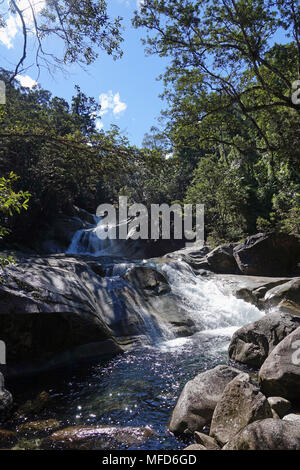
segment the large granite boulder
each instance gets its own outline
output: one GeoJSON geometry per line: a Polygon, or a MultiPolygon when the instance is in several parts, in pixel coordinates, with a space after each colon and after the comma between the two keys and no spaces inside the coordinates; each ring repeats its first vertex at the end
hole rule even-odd
{"type": "Polygon", "coordinates": [[[239,269],[238,268],[236,261],[233,255],[234,244],[229,244],[227,245],[223,245],[219,246],[209,253],[206,257],[206,259],[210,269],[216,273],[231,274],[237,273],[239,269]]]}
{"type": "Polygon", "coordinates": [[[280,309],[284,309],[285,307],[291,309],[293,306],[295,312],[300,314],[294,306],[300,306],[300,278],[295,278],[287,282],[272,288],[266,293],[264,299],[264,303],[266,307],[273,307],[278,305],[280,309]]]}
{"type": "Polygon", "coordinates": [[[248,237],[245,241],[234,248],[233,253],[239,268],[242,273],[248,275],[271,276],[283,276],[293,274],[297,268],[297,264],[300,260],[300,242],[296,237],[280,233],[268,234],[259,233],[248,237]]]}
{"type": "Polygon", "coordinates": [[[285,421],[278,419],[266,419],[264,420],[256,421],[250,424],[233,437],[223,448],[223,450],[300,450],[300,426],[287,421],[285,421]]]}
{"type": "Polygon", "coordinates": [[[246,364],[253,367],[259,368],[277,344],[293,331],[300,326],[300,316],[295,316],[280,312],[275,312],[266,315],[255,322],[244,326],[237,330],[232,337],[228,352],[229,356],[232,360],[246,364]]]}
{"type": "Polygon", "coordinates": [[[202,431],[204,426],[210,424],[214,410],[227,384],[235,377],[240,374],[240,371],[231,367],[224,365],[220,365],[211,370],[206,371],[198,375],[193,379],[186,383],[173,411],[169,426],[170,431],[174,433],[192,433],[195,431],[202,431]]]}
{"type": "Polygon", "coordinates": [[[114,339],[111,331],[101,314],[96,297],[93,292],[99,285],[99,277],[82,261],[65,257],[26,258],[5,269],[0,279],[0,325],[1,337],[6,344],[8,370],[12,373],[15,367],[26,370],[26,365],[35,363],[37,368],[42,367],[47,362],[60,365],[57,355],[62,359],[76,360],[81,356],[95,355],[112,356],[123,350],[114,339]]]}
{"type": "Polygon", "coordinates": [[[171,291],[170,285],[164,275],[158,271],[144,266],[134,266],[128,270],[125,274],[125,279],[138,289],[141,290],[144,295],[151,294],[153,293],[157,295],[171,291]]]}
{"type": "Polygon", "coordinates": [[[264,394],[268,396],[279,396],[295,402],[300,401],[300,397],[299,393],[300,387],[300,326],[290,334],[275,347],[262,366],[259,372],[259,379],[261,388],[264,394]]]}
{"type": "Polygon", "coordinates": [[[257,276],[248,276],[244,275],[239,277],[238,282],[239,286],[237,288],[234,293],[235,296],[247,302],[256,305],[260,309],[265,310],[265,300],[264,298],[267,292],[273,288],[281,284],[288,282],[291,278],[283,277],[285,278],[280,278],[257,276]]]}
{"type": "Polygon", "coordinates": [[[53,367],[91,357],[110,358],[122,352],[131,345],[145,341],[149,342],[148,334],[163,338],[164,331],[171,330],[176,336],[189,335],[195,332],[194,322],[179,308],[176,296],[172,294],[170,287],[165,277],[154,269],[145,267],[130,268],[128,274],[118,275],[105,276],[106,267],[95,258],[81,256],[55,255],[40,257],[30,257],[23,255],[17,258],[16,264],[8,266],[0,277],[0,325],[1,339],[6,342],[7,362],[10,373],[31,372],[48,367],[53,367]]]}
{"type": "Polygon", "coordinates": [[[255,421],[272,417],[272,412],[266,397],[262,394],[257,386],[252,383],[248,374],[243,373],[232,380],[226,387],[214,411],[210,431],[210,436],[214,437],[218,442],[224,445],[236,434],[246,426],[255,421]]]}

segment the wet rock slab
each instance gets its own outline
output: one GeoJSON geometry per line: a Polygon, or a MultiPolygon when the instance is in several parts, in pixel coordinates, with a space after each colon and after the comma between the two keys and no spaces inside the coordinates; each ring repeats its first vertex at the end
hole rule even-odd
{"type": "Polygon", "coordinates": [[[116,444],[126,447],[137,447],[150,438],[156,436],[155,432],[149,427],[117,427],[99,426],[95,427],[91,426],[74,426],[56,432],[42,441],[41,447],[44,449],[79,450],[108,449],[113,449],[116,444]]]}

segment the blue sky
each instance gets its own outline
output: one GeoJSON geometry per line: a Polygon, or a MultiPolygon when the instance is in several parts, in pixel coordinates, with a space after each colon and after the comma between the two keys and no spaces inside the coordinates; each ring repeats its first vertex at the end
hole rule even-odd
{"type": "MultiPolygon", "coordinates": [[[[159,74],[163,72],[167,61],[155,56],[146,57],[140,40],[145,31],[136,30],[130,25],[133,12],[137,5],[137,0],[108,0],[109,10],[112,16],[120,16],[124,18],[123,23],[125,27],[124,40],[122,46],[124,53],[122,58],[115,61],[103,52],[94,64],[87,67],[85,72],[78,65],[74,65],[66,67],[67,75],[57,71],[52,78],[45,70],[41,72],[38,82],[43,88],[50,90],[53,94],[64,98],[69,101],[74,93],[74,87],[76,83],[89,96],[93,96],[103,103],[101,125],[104,130],[108,130],[111,124],[117,124],[133,145],[141,145],[144,134],[149,131],[152,125],[157,125],[157,119],[163,106],[162,100],[157,96],[162,92],[162,83],[156,80],[159,74]]],[[[12,69],[20,55],[22,46],[22,38],[21,31],[17,24],[9,19],[9,29],[0,33],[0,58],[3,68],[12,69]]],[[[21,74],[26,77],[25,85],[31,84],[30,79],[37,80],[37,70],[32,67],[21,74]]],[[[19,0],[19,3],[26,3],[26,0],[19,0]]],[[[30,56],[27,65],[31,63],[30,56]]]]}

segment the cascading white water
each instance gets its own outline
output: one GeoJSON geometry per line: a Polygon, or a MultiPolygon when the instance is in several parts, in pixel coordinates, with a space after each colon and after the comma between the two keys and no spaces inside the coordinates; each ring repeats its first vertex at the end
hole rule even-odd
{"type": "MultiPolygon", "coordinates": [[[[238,327],[261,318],[263,314],[253,305],[236,298],[223,280],[215,277],[208,279],[196,275],[185,261],[166,259],[166,262],[152,260],[148,261],[144,260],[143,264],[159,270],[167,277],[173,293],[176,295],[179,307],[186,312],[186,316],[193,320],[199,331],[204,331],[221,335],[231,336],[238,327]]],[[[77,231],[67,251],[70,254],[82,254],[94,256],[123,256],[125,240],[117,240],[108,238],[104,239],[100,236],[103,231],[103,227],[100,223],[101,219],[95,217],[95,226],[91,228],[77,231]]],[[[139,313],[142,318],[146,330],[145,335],[155,343],[172,338],[172,331],[163,323],[155,325],[150,314],[141,310],[139,313]]],[[[122,277],[126,270],[137,263],[116,264],[113,270],[113,277],[120,282],[124,282],[122,277]]],[[[110,230],[116,227],[109,227],[110,230]]]]}
{"type": "Polygon", "coordinates": [[[122,245],[124,244],[124,240],[116,240],[111,237],[111,232],[121,225],[123,224],[127,224],[127,221],[120,222],[120,224],[116,226],[110,226],[105,229],[101,223],[101,218],[95,216],[95,226],[88,229],[83,229],[79,230],[75,233],[70,245],[65,253],[71,254],[75,254],[95,256],[108,255],[122,255],[122,245]]]}
{"type": "Polygon", "coordinates": [[[207,279],[195,275],[186,263],[179,261],[176,264],[168,263],[162,266],[162,270],[168,279],[172,287],[172,290],[178,297],[182,306],[189,314],[199,328],[206,330],[224,329],[229,328],[232,330],[243,325],[254,321],[262,317],[263,313],[255,306],[235,297],[224,281],[215,278],[207,279]]]}

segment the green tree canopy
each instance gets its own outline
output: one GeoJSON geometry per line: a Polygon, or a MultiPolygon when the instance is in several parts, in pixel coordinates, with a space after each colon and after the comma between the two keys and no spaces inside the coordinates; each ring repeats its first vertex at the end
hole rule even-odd
{"type": "Polygon", "coordinates": [[[121,31],[121,18],[110,19],[107,9],[107,2],[103,0],[24,0],[10,0],[1,2],[0,21],[0,28],[4,28],[8,19],[12,16],[21,24],[23,39],[23,47],[14,72],[14,77],[24,69],[28,53],[30,37],[35,36],[35,43],[30,44],[31,56],[35,57],[35,63],[38,68],[43,66],[51,70],[53,66],[57,67],[76,62],[88,65],[98,57],[98,49],[103,50],[115,58],[121,55],[120,44],[122,40],[121,31]],[[54,53],[46,39],[57,39],[62,52],[61,56],[57,54],[57,47],[54,53]]]}

